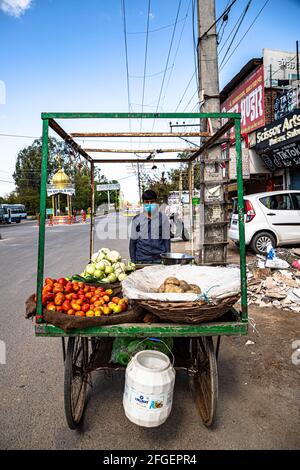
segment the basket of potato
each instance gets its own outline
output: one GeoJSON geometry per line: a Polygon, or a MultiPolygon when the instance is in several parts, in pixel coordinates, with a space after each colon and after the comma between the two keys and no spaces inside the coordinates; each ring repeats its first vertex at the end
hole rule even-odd
{"type": "Polygon", "coordinates": [[[155,292],[160,293],[167,293],[186,294],[190,293],[198,295],[196,300],[192,301],[161,301],[152,299],[142,300],[136,300],[135,303],[154,314],[161,319],[166,321],[170,321],[178,323],[200,323],[206,321],[213,320],[225,314],[239,298],[238,294],[212,302],[208,302],[202,294],[201,289],[198,285],[188,283],[184,280],[173,277],[167,277],[155,292]]]}

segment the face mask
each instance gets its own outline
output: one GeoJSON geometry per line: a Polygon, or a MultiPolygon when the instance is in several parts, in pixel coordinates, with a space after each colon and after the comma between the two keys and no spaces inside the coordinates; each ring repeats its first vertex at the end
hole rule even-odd
{"type": "Polygon", "coordinates": [[[151,213],[155,211],[157,207],[157,205],[158,204],[154,203],[143,204],[144,209],[147,213],[151,213]]]}

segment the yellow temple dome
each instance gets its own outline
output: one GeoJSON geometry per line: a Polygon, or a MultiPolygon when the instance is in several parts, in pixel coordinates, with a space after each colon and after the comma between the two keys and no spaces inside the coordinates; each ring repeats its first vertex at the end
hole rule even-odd
{"type": "Polygon", "coordinates": [[[70,183],[70,179],[62,169],[61,169],[53,176],[52,180],[52,184],[56,186],[58,189],[62,189],[66,187],[70,183]]]}

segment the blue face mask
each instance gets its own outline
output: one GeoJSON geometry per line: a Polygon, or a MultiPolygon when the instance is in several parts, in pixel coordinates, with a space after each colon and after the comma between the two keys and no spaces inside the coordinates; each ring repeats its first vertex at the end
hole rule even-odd
{"type": "Polygon", "coordinates": [[[152,213],[156,210],[157,206],[157,204],[155,203],[145,203],[147,204],[143,204],[144,210],[144,211],[148,213],[152,213]]]}

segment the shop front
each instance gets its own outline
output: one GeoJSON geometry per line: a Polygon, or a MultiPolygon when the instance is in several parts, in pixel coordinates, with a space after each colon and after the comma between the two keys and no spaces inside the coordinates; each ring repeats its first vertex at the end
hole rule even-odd
{"type": "Polygon", "coordinates": [[[272,123],[257,130],[255,134],[255,141],[254,150],[259,155],[267,169],[272,173],[272,177],[274,189],[300,189],[300,109],[296,109],[284,117],[272,123]]]}

